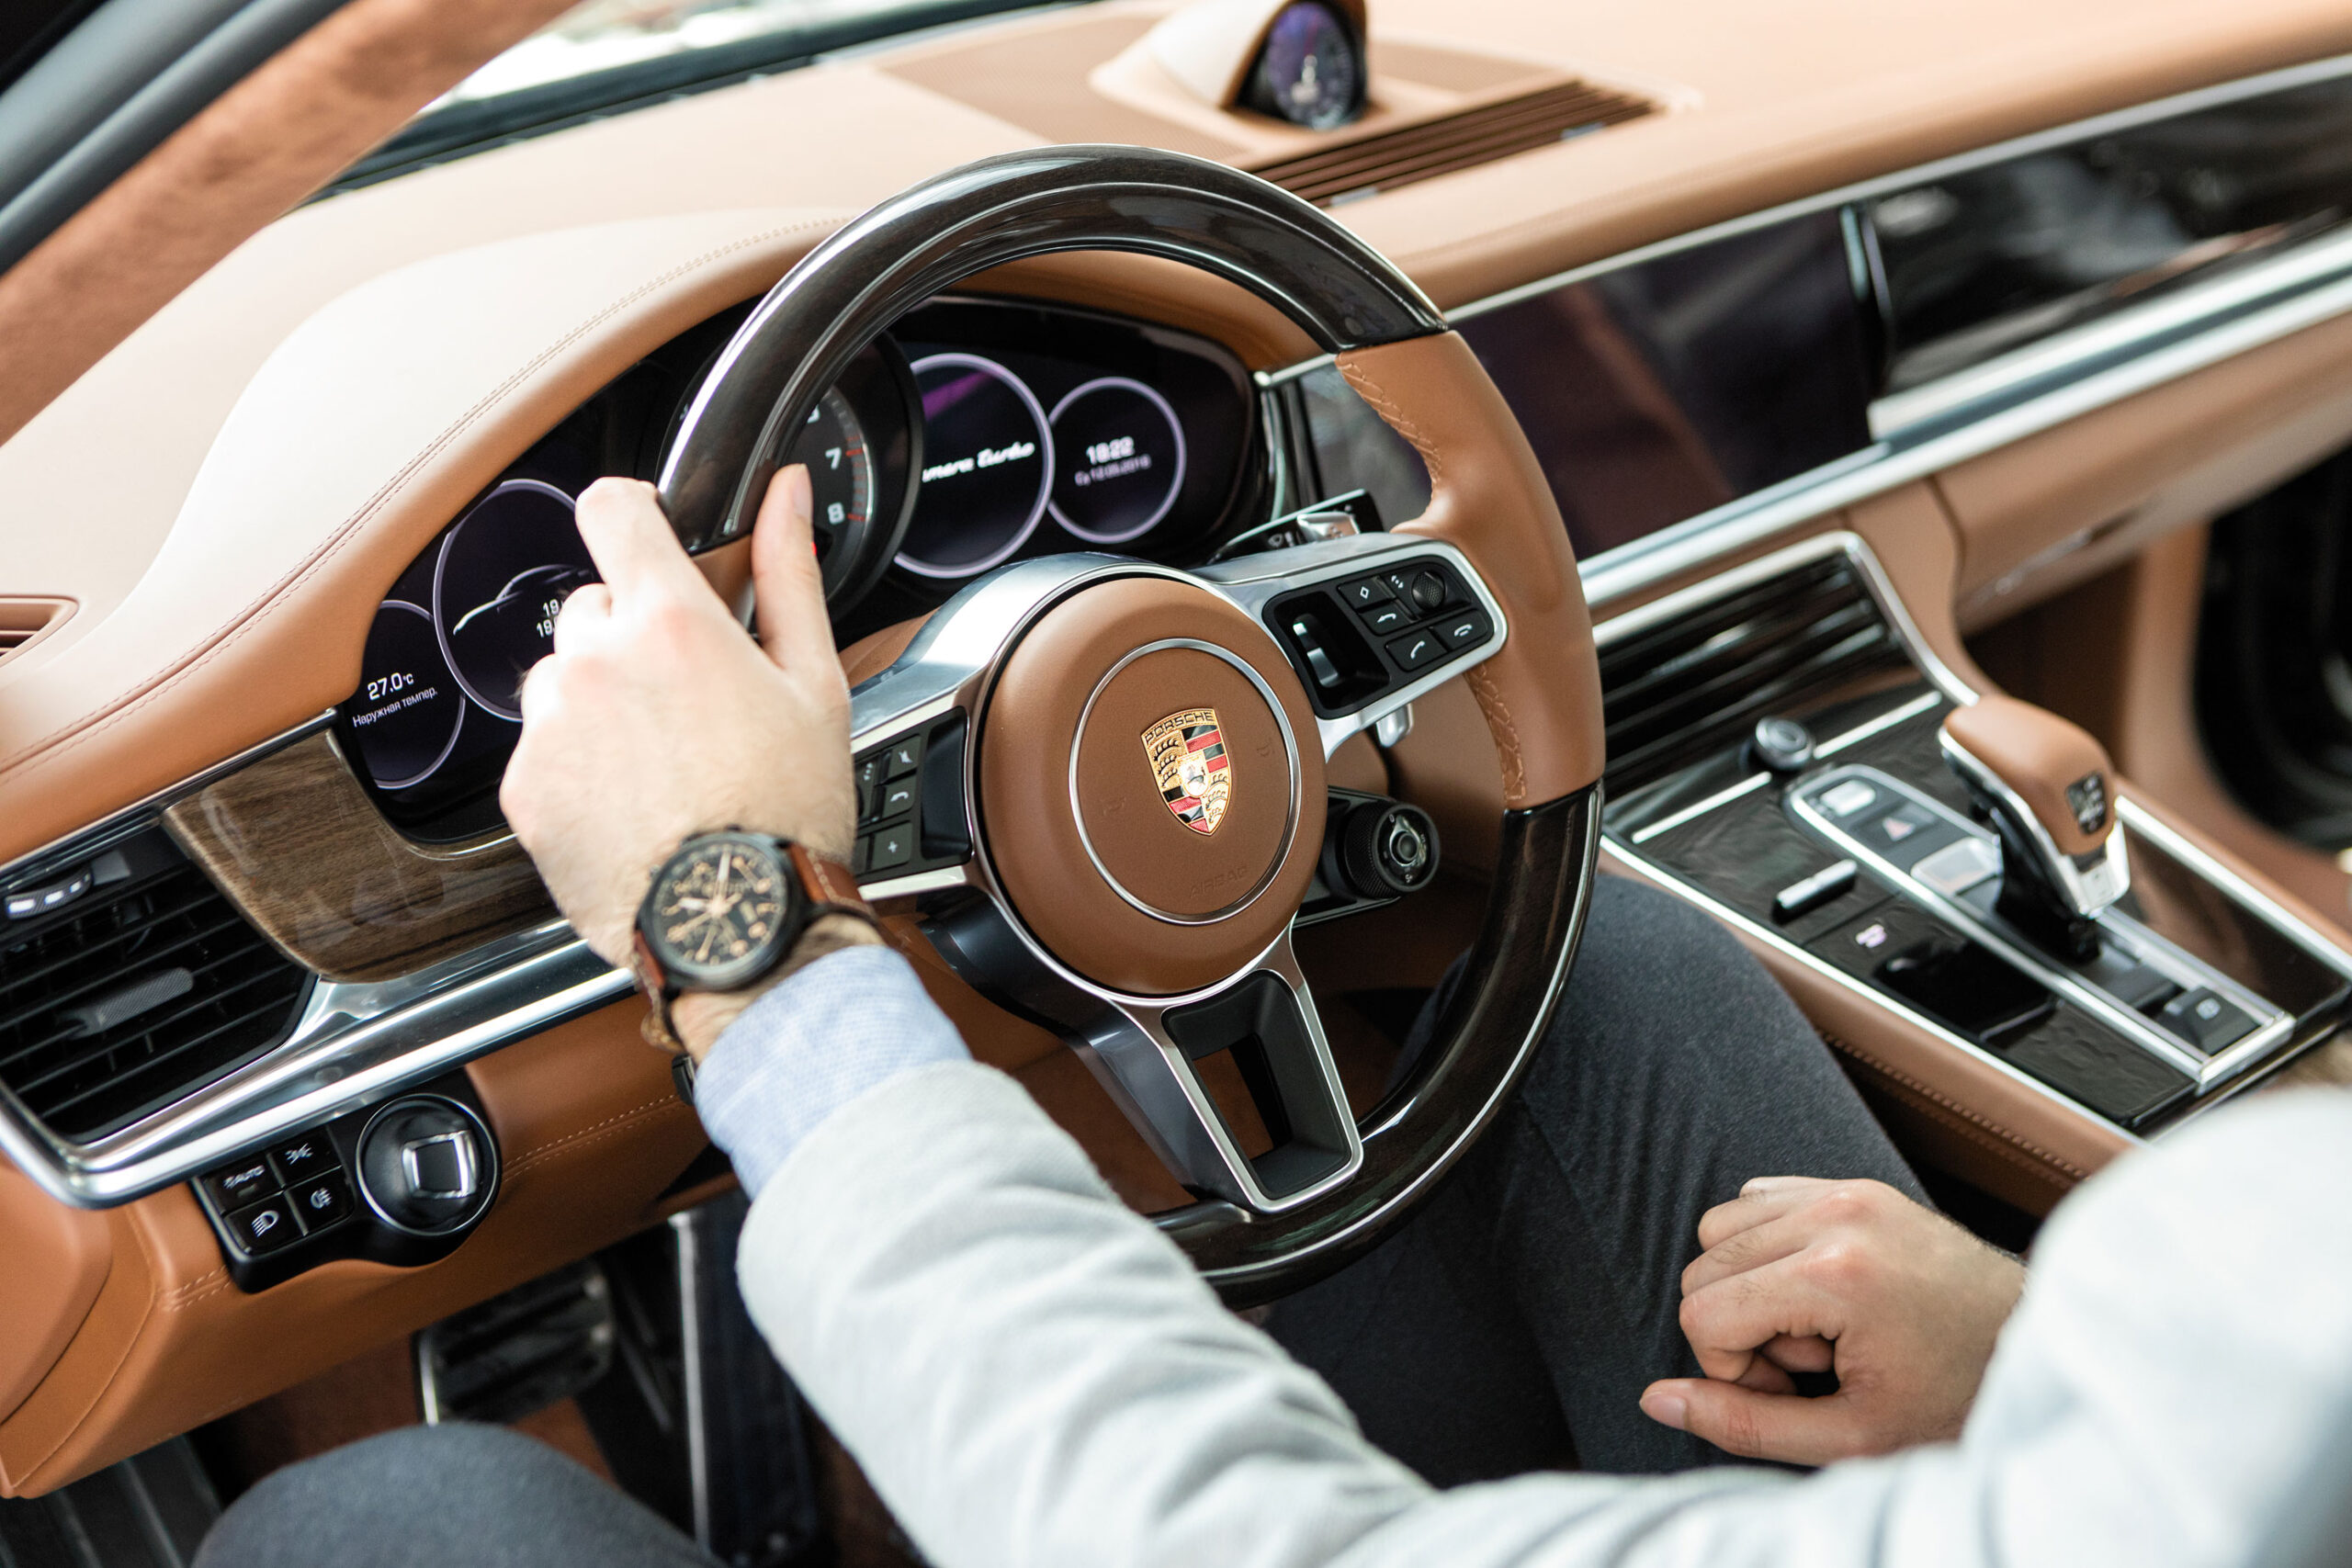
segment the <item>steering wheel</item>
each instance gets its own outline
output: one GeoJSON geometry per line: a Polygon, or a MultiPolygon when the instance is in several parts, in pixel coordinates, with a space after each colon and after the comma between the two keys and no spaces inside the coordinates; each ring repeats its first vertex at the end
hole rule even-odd
{"type": "Polygon", "coordinates": [[[922,739],[925,850],[944,843],[954,863],[865,884],[871,896],[921,894],[933,944],[982,994],[1057,1031],[1198,1201],[1157,1219],[1231,1303],[1286,1294],[1361,1255],[1400,1222],[1489,1123],[1539,1042],[1570,969],[1595,874],[1603,743],[1598,671],[1587,609],[1561,518],[1521,429],[1476,359],[1410,280],[1325,213],[1250,175],[1179,154],[1128,147],[1064,146],[989,157],[920,185],[870,210],[807,256],[765,297],[722,352],[677,430],[661,469],[662,500],[690,549],[741,535],[795,430],[862,347],[910,309],[981,269],[1051,252],[1107,249],[1170,257],[1233,281],[1287,313],[1427,462],[1433,497],[1424,516],[1387,532],[1323,541],[1188,572],[1107,555],[1062,555],[1015,562],[971,583],[933,615],[897,661],[852,694],[857,752],[922,739]],[[1345,739],[1444,681],[1467,675],[1501,757],[1506,811],[1485,924],[1426,1051],[1361,1124],[1351,1111],[1290,936],[1324,843],[1325,759],[1345,739]],[[1248,1158],[1193,1066],[1227,1047],[1244,1057],[1275,1146],[1248,1158]],[[1348,605],[1388,581],[1445,609],[1386,648],[1348,605]]]}

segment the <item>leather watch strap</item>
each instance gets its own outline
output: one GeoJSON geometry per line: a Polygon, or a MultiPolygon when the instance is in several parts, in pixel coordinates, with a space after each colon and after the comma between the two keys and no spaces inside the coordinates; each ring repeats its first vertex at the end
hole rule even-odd
{"type": "Polygon", "coordinates": [[[860,914],[870,919],[873,912],[864,902],[855,876],[844,864],[813,854],[798,842],[786,842],[786,852],[796,872],[813,904],[832,912],[860,914]]]}
{"type": "Polygon", "coordinates": [[[676,994],[641,933],[633,930],[628,957],[631,974],[649,1008],[640,1023],[640,1033],[648,1043],[674,1055],[684,1054],[685,1046],[673,1029],[669,1008],[676,994]]]}

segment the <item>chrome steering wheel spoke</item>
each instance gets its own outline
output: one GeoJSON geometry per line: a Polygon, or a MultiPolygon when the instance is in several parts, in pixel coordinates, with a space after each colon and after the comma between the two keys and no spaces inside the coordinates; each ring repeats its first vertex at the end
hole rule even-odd
{"type": "Polygon", "coordinates": [[[1278,1213],[1313,1201],[1345,1184],[1362,1166],[1363,1147],[1333,1055],[1287,930],[1263,954],[1227,980],[1182,997],[1147,998],[1121,995],[1070,974],[1029,939],[997,898],[972,899],[926,924],[926,933],[951,966],[994,998],[1061,1034],[1170,1170],[1192,1190],[1263,1214],[1278,1213]],[[1204,1078],[1201,1064],[1225,1053],[1272,1141],[1255,1156],[1243,1153],[1243,1135],[1204,1078]]]}

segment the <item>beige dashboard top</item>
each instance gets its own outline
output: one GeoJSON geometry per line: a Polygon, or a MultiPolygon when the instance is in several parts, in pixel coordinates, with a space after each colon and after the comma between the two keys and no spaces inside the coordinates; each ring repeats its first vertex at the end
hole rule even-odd
{"type": "MultiPolygon", "coordinates": [[[[368,603],[475,489],[588,389],[700,313],[758,291],[832,221],[928,175],[977,156],[1056,139],[1010,118],[1017,95],[986,94],[994,114],[917,83],[922,61],[969,43],[966,31],[719,90],[513,145],[300,209],[250,240],[110,354],[0,449],[0,594],[61,594],[80,604],[71,624],[0,667],[0,859],[10,857],[322,709],[355,679],[368,603]]],[[[1667,110],[1593,135],[1346,205],[1339,214],[1449,304],[1849,181],[2148,98],[2352,49],[2352,14],[2336,0],[2142,0],[2126,10],[2095,0],[1981,0],[1963,7],[1905,7],[1844,0],[1600,6],[1586,0],[1380,0],[1372,15],[1375,73],[1383,40],[1505,54],[1656,99],[1667,110]]],[[[1039,57],[1092,68],[1070,38],[1116,14],[1158,15],[1157,0],[1114,1],[982,25],[1033,35],[1039,57]]],[[[1300,340],[1196,290],[1190,308],[1226,310],[1245,356],[1262,366],[1297,352],[1300,340]]],[[[1153,273],[1122,272],[1129,309],[1156,292],[1153,273]]]]}

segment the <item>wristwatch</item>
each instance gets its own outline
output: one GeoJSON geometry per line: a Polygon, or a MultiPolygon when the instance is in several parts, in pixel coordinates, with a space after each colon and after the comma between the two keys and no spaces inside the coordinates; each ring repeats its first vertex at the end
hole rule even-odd
{"type": "Polygon", "coordinates": [[[860,898],[855,878],[847,868],[817,856],[797,842],[731,828],[691,836],[660,866],[640,906],[631,949],[631,970],[650,1006],[641,1031],[650,1043],[677,1055],[685,1050],[671,1021],[671,1003],[684,991],[724,992],[741,990],[763,979],[786,961],[811,923],[834,913],[874,923],[873,910],[860,898]]]}

